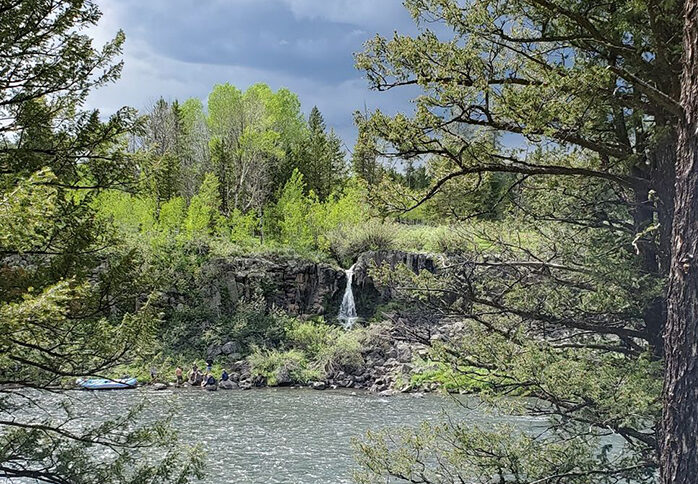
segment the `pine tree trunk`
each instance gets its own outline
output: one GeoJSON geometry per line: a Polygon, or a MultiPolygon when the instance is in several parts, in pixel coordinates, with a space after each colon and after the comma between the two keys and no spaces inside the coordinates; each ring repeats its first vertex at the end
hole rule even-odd
{"type": "MultiPolygon", "coordinates": [[[[671,253],[675,190],[677,146],[677,118],[661,122],[667,134],[658,141],[652,152],[648,155],[650,168],[646,176],[650,182],[649,187],[655,194],[654,209],[647,215],[651,217],[640,224],[635,220],[636,226],[646,227],[648,224],[655,223],[655,214],[656,209],[656,220],[659,224],[658,235],[658,243],[646,244],[637,248],[651,252],[648,254],[642,254],[642,269],[647,273],[663,278],[668,278],[671,266],[671,253]]],[[[643,316],[645,326],[653,355],[658,358],[663,358],[664,350],[663,334],[667,316],[666,311],[666,293],[647,303],[643,316]]],[[[649,193],[645,193],[647,203],[651,203],[649,193]]],[[[676,92],[674,97],[679,98],[680,92],[676,92]]]]}
{"type": "Polygon", "coordinates": [[[672,244],[672,257],[668,296],[668,311],[664,342],[665,348],[664,410],[661,425],[660,445],[661,449],[660,463],[663,484],[692,484],[698,482],[698,0],[686,0],[685,7],[684,50],[681,99],[684,115],[679,124],[672,244]]]}

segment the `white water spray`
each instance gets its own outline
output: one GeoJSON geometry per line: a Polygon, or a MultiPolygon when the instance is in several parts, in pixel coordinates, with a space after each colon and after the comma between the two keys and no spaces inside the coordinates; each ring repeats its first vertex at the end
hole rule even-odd
{"type": "Polygon", "coordinates": [[[348,269],[346,271],[346,287],[340,308],[338,318],[342,323],[345,329],[350,329],[358,319],[352,287],[354,264],[348,269]]]}

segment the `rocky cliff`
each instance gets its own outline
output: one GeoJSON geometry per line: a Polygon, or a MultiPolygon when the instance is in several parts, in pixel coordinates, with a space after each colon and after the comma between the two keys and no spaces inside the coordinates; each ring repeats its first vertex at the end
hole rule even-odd
{"type": "Polygon", "coordinates": [[[424,270],[435,274],[438,270],[438,262],[433,254],[415,253],[394,250],[366,251],[360,255],[354,267],[354,273],[353,286],[357,309],[360,316],[369,317],[373,315],[377,305],[390,301],[392,297],[392,288],[378,283],[371,275],[371,269],[387,265],[392,269],[403,264],[417,275],[424,270]]]}
{"type": "MultiPolygon", "coordinates": [[[[263,295],[268,304],[281,308],[294,315],[302,316],[323,314],[341,295],[345,282],[345,272],[341,269],[328,264],[290,258],[267,256],[248,256],[229,259],[214,259],[206,263],[196,277],[197,295],[209,309],[220,314],[232,311],[241,299],[249,299],[257,295],[263,295]]],[[[171,304],[187,304],[188,294],[182,294],[175,289],[169,293],[171,304]]]]}
{"type": "MultiPolygon", "coordinates": [[[[173,287],[167,292],[169,304],[173,307],[190,305],[192,299],[200,300],[211,311],[219,315],[232,312],[241,299],[249,299],[257,295],[263,295],[268,304],[281,308],[293,315],[304,316],[327,315],[329,319],[337,313],[346,284],[346,275],[343,269],[330,264],[272,255],[256,255],[225,259],[219,258],[208,261],[200,269],[193,280],[187,282],[173,281],[173,287]]],[[[426,270],[432,272],[438,270],[433,256],[399,251],[374,251],[361,254],[355,266],[353,289],[360,316],[367,318],[372,316],[376,306],[390,300],[392,290],[375,282],[369,273],[372,268],[386,264],[393,268],[402,263],[416,273],[426,270]]]]}

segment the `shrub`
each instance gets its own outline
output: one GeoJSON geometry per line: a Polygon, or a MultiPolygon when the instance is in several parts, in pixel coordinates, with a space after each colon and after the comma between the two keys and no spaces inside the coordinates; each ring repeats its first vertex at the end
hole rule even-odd
{"type": "Polygon", "coordinates": [[[341,331],[338,338],[334,339],[331,343],[321,348],[317,355],[316,365],[327,373],[337,372],[338,371],[353,372],[363,367],[364,363],[362,352],[364,335],[362,329],[355,329],[350,331],[341,331]]]}
{"type": "Polygon", "coordinates": [[[153,200],[148,198],[135,196],[130,194],[115,190],[108,190],[101,193],[95,200],[95,206],[98,212],[99,216],[112,220],[115,225],[122,233],[127,232],[134,233],[143,232],[147,232],[153,229],[155,225],[155,204],[153,200]]]}
{"type": "Polygon", "coordinates": [[[358,226],[345,227],[332,231],[328,236],[330,243],[330,249],[332,253],[340,262],[348,264],[356,259],[361,253],[372,250],[375,251],[392,249],[396,247],[396,236],[399,229],[398,225],[394,223],[372,220],[358,226]]]}
{"type": "Polygon", "coordinates": [[[164,203],[163,203],[160,209],[158,224],[158,228],[162,231],[169,232],[179,231],[183,225],[186,214],[186,203],[182,197],[176,197],[164,203]]]}
{"type": "Polygon", "coordinates": [[[252,375],[263,377],[268,385],[273,386],[294,383],[305,383],[322,378],[321,372],[311,369],[309,365],[306,356],[302,351],[294,349],[283,351],[275,349],[269,350],[265,350],[255,347],[252,353],[248,358],[251,368],[252,375]]]}
{"type": "Polygon", "coordinates": [[[273,211],[276,221],[276,226],[273,230],[281,244],[292,247],[301,253],[309,251],[316,247],[316,240],[313,235],[314,228],[312,215],[319,204],[312,191],[306,195],[306,185],[303,179],[303,175],[295,168],[292,175],[287,182],[273,211]]]}
{"type": "Polygon", "coordinates": [[[211,322],[215,316],[212,312],[204,307],[186,307],[169,313],[161,329],[161,336],[165,352],[169,354],[180,354],[194,357],[205,353],[206,345],[205,339],[203,336],[210,328],[211,322]]]}
{"type": "Polygon", "coordinates": [[[289,317],[282,311],[275,309],[268,310],[266,302],[262,294],[258,293],[249,300],[242,300],[238,304],[233,315],[220,317],[215,320],[203,335],[203,339],[207,347],[211,345],[221,345],[228,341],[235,341],[242,345],[244,351],[257,346],[274,346],[280,344],[284,337],[284,329],[288,323],[289,317]]]}
{"type": "Polygon", "coordinates": [[[219,191],[219,182],[216,176],[212,173],[207,173],[201,186],[198,193],[191,199],[184,222],[184,226],[187,232],[191,235],[196,235],[200,236],[213,234],[222,221],[218,210],[221,205],[219,191]]]}
{"type": "Polygon", "coordinates": [[[333,326],[322,323],[304,322],[296,322],[287,329],[287,340],[294,348],[304,351],[313,362],[313,367],[328,374],[339,370],[350,371],[363,367],[364,363],[362,353],[365,330],[358,328],[348,332],[337,326],[333,326]]]}
{"type": "Polygon", "coordinates": [[[316,357],[322,349],[338,337],[341,332],[340,328],[336,326],[332,326],[322,323],[294,321],[286,330],[286,335],[288,343],[293,347],[301,350],[305,352],[312,358],[316,357]]]}
{"type": "Polygon", "coordinates": [[[415,372],[411,377],[409,383],[412,388],[418,388],[430,383],[436,383],[441,387],[448,391],[455,391],[472,393],[486,390],[489,386],[488,376],[476,368],[466,367],[461,367],[455,368],[444,363],[440,362],[431,362],[425,364],[415,372]]]}

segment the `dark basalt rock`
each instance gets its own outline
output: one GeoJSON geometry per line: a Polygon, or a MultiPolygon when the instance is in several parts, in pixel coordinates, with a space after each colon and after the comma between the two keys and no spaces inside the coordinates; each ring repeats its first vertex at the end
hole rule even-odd
{"type": "Polygon", "coordinates": [[[439,270],[434,256],[430,254],[409,252],[393,250],[365,251],[359,257],[354,267],[353,285],[357,311],[361,317],[367,318],[373,316],[377,306],[391,300],[393,296],[391,287],[378,284],[370,274],[371,269],[386,265],[393,269],[402,264],[416,274],[425,271],[435,273],[439,270]]]}
{"type": "MultiPolygon", "coordinates": [[[[197,277],[198,294],[190,296],[203,299],[208,309],[219,314],[232,313],[239,301],[251,299],[258,295],[263,295],[268,305],[277,307],[298,316],[322,315],[332,304],[333,299],[340,298],[346,276],[343,270],[328,264],[289,258],[278,258],[262,256],[251,256],[231,259],[214,259],[204,265],[197,277]]],[[[181,294],[174,290],[168,293],[171,305],[183,304],[187,306],[187,294],[181,294]]]]}
{"type": "MultiPolygon", "coordinates": [[[[181,310],[202,305],[212,314],[220,316],[233,314],[239,302],[262,296],[269,307],[277,307],[295,316],[305,317],[326,315],[329,321],[337,315],[346,284],[346,274],[344,269],[330,264],[277,255],[251,255],[225,259],[219,258],[208,260],[196,273],[175,275],[171,287],[164,291],[166,305],[181,310]]],[[[392,268],[403,264],[416,273],[423,271],[436,272],[438,267],[433,255],[390,250],[365,252],[357,260],[354,271],[353,290],[359,315],[364,318],[372,317],[377,306],[390,300],[392,296],[392,289],[376,283],[370,275],[371,268],[387,264],[392,268]]],[[[235,356],[239,350],[224,346],[207,349],[210,355],[227,354],[235,356]]]]}

